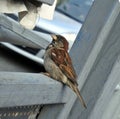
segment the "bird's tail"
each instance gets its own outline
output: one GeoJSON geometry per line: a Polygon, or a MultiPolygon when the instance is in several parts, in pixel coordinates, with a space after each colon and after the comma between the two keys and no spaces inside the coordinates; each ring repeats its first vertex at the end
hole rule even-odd
{"type": "Polygon", "coordinates": [[[75,92],[83,106],[86,108],[87,108],[87,107],[82,96],[81,95],[79,90],[76,84],[71,83],[73,82],[67,81],[67,85],[75,92]]]}

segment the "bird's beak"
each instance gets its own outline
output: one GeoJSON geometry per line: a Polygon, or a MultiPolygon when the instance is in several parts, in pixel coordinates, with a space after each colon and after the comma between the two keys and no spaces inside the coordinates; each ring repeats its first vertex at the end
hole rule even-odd
{"type": "Polygon", "coordinates": [[[55,42],[57,40],[57,36],[55,34],[51,34],[51,36],[55,42]]]}

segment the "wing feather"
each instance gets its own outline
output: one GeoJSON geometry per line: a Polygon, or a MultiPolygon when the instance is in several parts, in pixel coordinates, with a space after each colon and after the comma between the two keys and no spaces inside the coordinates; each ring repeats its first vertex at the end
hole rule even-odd
{"type": "Polygon", "coordinates": [[[70,81],[77,84],[77,81],[76,80],[77,76],[75,72],[74,67],[73,67],[71,59],[68,53],[69,52],[66,52],[63,48],[57,49],[59,48],[54,48],[53,50],[52,48],[51,57],[52,59],[61,70],[68,78],[68,79],[72,80],[70,81]]]}

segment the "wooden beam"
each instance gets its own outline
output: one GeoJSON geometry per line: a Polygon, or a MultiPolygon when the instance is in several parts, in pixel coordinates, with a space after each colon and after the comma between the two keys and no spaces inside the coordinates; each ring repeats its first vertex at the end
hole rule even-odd
{"type": "Polygon", "coordinates": [[[0,72],[0,107],[20,106],[25,105],[33,105],[38,104],[36,105],[43,104],[48,104],[61,103],[65,103],[66,101],[65,97],[65,93],[60,93],[63,92],[63,85],[58,82],[51,79],[50,78],[38,73],[29,73],[5,72],[0,72]]]}
{"type": "MultiPolygon", "coordinates": [[[[70,54],[74,63],[75,68],[79,77],[78,76],[79,87],[80,91],[82,88],[82,94],[88,107],[91,107],[86,110],[81,106],[79,101],[77,100],[76,110],[78,106],[79,108],[79,113],[75,116],[80,115],[83,116],[79,118],[83,119],[81,118],[88,118],[86,117],[90,115],[89,114],[94,105],[89,105],[90,102],[88,93],[84,93],[87,89],[87,87],[84,88],[84,85],[89,85],[88,83],[89,77],[92,71],[92,69],[96,66],[93,64],[95,64],[97,59],[100,60],[99,54],[102,52],[103,52],[104,48],[103,46],[107,43],[108,39],[107,38],[110,34],[111,29],[112,29],[120,11],[120,6],[117,0],[111,0],[101,1],[98,0],[94,1],[93,5],[86,19],[85,23],[82,28],[76,39],[76,40],[71,50],[70,54]],[[89,111],[89,113],[86,112],[89,111]]],[[[58,119],[69,119],[71,118],[72,119],[75,115],[75,113],[71,116],[72,115],[69,116],[71,109],[75,110],[74,109],[74,105],[76,101],[76,96],[72,94],[71,95],[68,101],[58,117],[58,119]]],[[[93,80],[98,79],[95,76],[93,80]]],[[[96,89],[96,93],[99,92],[100,90],[99,88],[99,91],[97,90],[96,89]]],[[[92,90],[93,85],[90,85],[92,90]]],[[[99,86],[99,83],[95,85],[97,85],[99,86]]],[[[97,99],[93,101],[95,101],[98,99],[96,98],[97,99]]]]}
{"type": "Polygon", "coordinates": [[[118,87],[119,85],[120,87],[120,77],[119,79],[120,75],[120,56],[119,56],[116,61],[113,67],[109,76],[108,75],[108,79],[104,86],[100,96],[99,97],[99,98],[96,103],[95,107],[93,109],[89,119],[116,119],[115,117],[119,116],[117,115],[119,114],[117,114],[119,110],[118,109],[120,105],[119,106],[120,100],[120,88],[117,89],[117,85],[118,87]]]}
{"type": "Polygon", "coordinates": [[[39,35],[33,31],[31,30],[26,29],[19,24],[19,23],[3,14],[0,14],[0,41],[5,42],[13,43],[14,44],[26,46],[36,48],[41,48],[45,49],[48,46],[49,42],[48,37],[44,37],[46,36],[44,34],[42,38],[42,34],[40,32],[39,35]]]}

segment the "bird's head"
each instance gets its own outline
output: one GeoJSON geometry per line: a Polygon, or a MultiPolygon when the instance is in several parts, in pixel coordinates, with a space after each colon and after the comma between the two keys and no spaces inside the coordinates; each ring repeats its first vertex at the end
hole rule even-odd
{"type": "Polygon", "coordinates": [[[69,45],[69,44],[67,40],[62,36],[60,35],[55,35],[53,34],[51,35],[52,39],[52,43],[55,47],[60,48],[64,48],[67,52],[69,45]]]}

